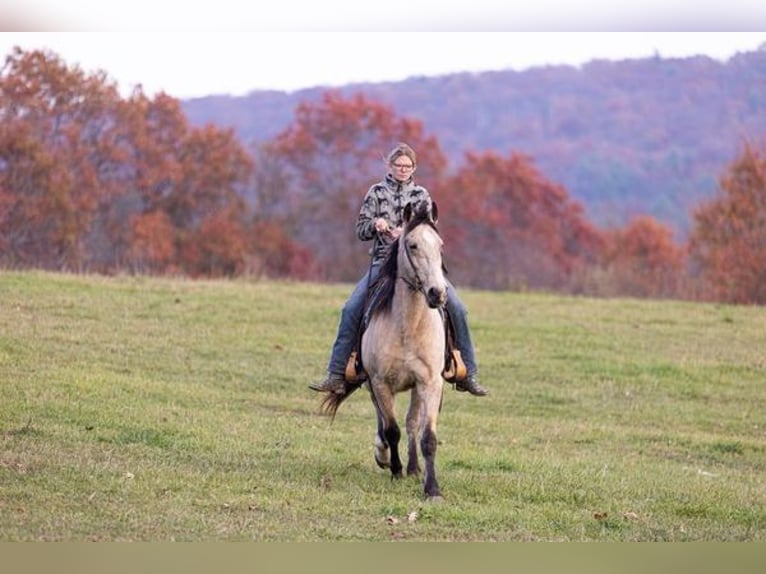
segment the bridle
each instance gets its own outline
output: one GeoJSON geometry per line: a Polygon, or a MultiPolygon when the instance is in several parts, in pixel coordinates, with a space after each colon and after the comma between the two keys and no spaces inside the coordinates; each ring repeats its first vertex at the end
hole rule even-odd
{"type": "MultiPolygon", "coordinates": [[[[404,276],[399,277],[409,288],[410,290],[422,293],[427,298],[427,294],[425,291],[423,282],[419,274],[411,253],[408,242],[406,240],[406,234],[399,239],[403,242],[403,249],[410,267],[414,275],[414,280],[404,276]]],[[[436,229],[429,223],[434,230],[436,229]]]]}

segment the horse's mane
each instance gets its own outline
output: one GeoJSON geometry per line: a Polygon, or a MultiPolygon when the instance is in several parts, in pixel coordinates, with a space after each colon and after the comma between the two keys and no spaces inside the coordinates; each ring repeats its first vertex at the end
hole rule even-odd
{"type": "Polygon", "coordinates": [[[419,202],[413,209],[412,217],[405,227],[403,234],[390,244],[388,252],[381,266],[380,272],[370,288],[371,296],[370,317],[381,313],[390,313],[391,310],[397,275],[399,242],[413,229],[422,224],[428,224],[438,233],[437,228],[427,203],[419,202]]]}
{"type": "Polygon", "coordinates": [[[389,247],[388,253],[381,266],[380,272],[370,288],[371,295],[370,316],[376,315],[379,313],[389,313],[391,310],[397,272],[398,248],[401,237],[395,240],[389,247]]]}

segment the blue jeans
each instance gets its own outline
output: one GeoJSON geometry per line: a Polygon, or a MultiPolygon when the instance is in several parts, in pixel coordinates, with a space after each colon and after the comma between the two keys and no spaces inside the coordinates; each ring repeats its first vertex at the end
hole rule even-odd
{"type": "MultiPolygon", "coordinates": [[[[346,363],[355,345],[359,327],[362,319],[368,286],[377,276],[379,272],[379,264],[373,264],[370,269],[360,280],[342,309],[337,336],[332,350],[328,368],[328,372],[342,375],[345,371],[346,363]]],[[[467,322],[467,309],[459,298],[453,285],[447,280],[447,297],[446,308],[452,319],[455,331],[455,343],[466,366],[468,375],[473,375],[477,373],[477,368],[473,346],[467,322]]]]}

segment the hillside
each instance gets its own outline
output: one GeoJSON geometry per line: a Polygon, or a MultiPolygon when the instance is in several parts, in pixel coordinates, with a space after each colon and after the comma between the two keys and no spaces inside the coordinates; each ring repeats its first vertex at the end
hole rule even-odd
{"type": "MultiPolygon", "coordinates": [[[[744,139],[763,142],[766,130],[766,50],[738,54],[724,63],[705,57],[670,59],[658,57],[614,62],[597,60],[580,67],[564,66],[412,78],[399,82],[348,85],[339,90],[347,94],[361,92],[370,98],[392,106],[399,115],[420,119],[428,132],[436,136],[453,166],[459,165],[466,150],[495,150],[504,154],[514,151],[529,155],[548,177],[564,186],[585,205],[591,220],[602,226],[624,223],[632,214],[647,213],[673,226],[681,234],[689,228],[691,208],[715,191],[717,177],[738,152],[744,139]]],[[[319,87],[295,92],[255,91],[244,97],[212,96],[182,101],[183,109],[192,123],[233,127],[245,143],[259,143],[270,139],[292,121],[294,108],[301,101],[315,101],[325,89],[319,87]]]]}
{"type": "MultiPolygon", "coordinates": [[[[557,541],[590,542],[766,542],[766,438],[763,433],[766,308],[464,290],[483,376],[491,395],[480,399],[446,388],[439,423],[438,469],[446,500],[443,504],[424,503],[419,478],[393,479],[373,462],[374,411],[366,390],[353,394],[332,422],[319,414],[319,398],[306,384],[322,376],[338,313],[350,286],[288,282],[208,281],[132,276],[67,275],[35,272],[1,272],[0,287],[0,541],[129,542],[384,542],[557,541]]],[[[396,401],[403,420],[407,394],[396,401]]],[[[28,566],[3,572],[30,572],[28,566]]]]}

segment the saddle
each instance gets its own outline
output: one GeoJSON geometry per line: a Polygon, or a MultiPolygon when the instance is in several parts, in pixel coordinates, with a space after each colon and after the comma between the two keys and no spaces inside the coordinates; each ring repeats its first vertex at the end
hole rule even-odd
{"type": "MultiPolygon", "coordinates": [[[[445,307],[440,309],[445,329],[445,359],[442,377],[450,383],[464,379],[467,375],[467,369],[460,352],[455,343],[455,329],[451,318],[445,307]]],[[[354,348],[349,357],[346,364],[345,375],[346,381],[353,384],[360,385],[368,379],[361,358],[361,344],[362,336],[369,322],[369,314],[371,305],[368,301],[365,310],[364,317],[359,327],[354,348]]]]}

